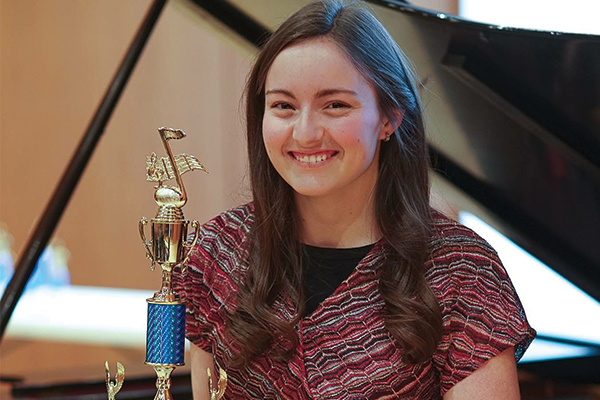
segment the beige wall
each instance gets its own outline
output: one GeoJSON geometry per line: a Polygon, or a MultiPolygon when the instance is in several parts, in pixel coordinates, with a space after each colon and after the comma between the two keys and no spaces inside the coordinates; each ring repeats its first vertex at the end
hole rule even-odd
{"type": "MultiPolygon", "coordinates": [[[[175,152],[188,152],[199,157],[209,170],[209,176],[196,171],[185,176],[190,200],[185,210],[188,217],[204,221],[221,210],[241,202],[244,149],[239,108],[242,88],[253,50],[234,44],[179,3],[173,1],[167,5],[56,232],[72,253],[70,266],[73,284],[143,288],[152,289],[158,287],[159,275],[150,273],[137,232],[137,222],[142,215],[152,217],[157,209],[152,199],[153,184],[145,181],[145,156],[153,151],[164,153],[156,128],[165,125],[183,128],[190,136],[181,142],[171,142],[175,152]]],[[[0,220],[6,223],[15,240],[15,250],[20,252],[88,123],[150,2],[146,0],[73,1],[69,0],[3,0],[1,14],[1,67],[0,220]]]]}

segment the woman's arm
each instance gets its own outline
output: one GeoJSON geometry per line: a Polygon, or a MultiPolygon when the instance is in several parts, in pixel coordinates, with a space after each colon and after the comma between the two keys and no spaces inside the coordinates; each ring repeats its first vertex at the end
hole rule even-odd
{"type": "Polygon", "coordinates": [[[466,378],[459,382],[446,393],[443,398],[445,400],[477,400],[481,399],[492,400],[516,400],[520,399],[514,352],[514,348],[512,346],[498,355],[492,358],[466,378]]]}
{"type": "Polygon", "coordinates": [[[191,374],[193,394],[193,400],[209,400],[210,398],[208,390],[208,379],[206,369],[210,368],[213,380],[218,379],[218,375],[215,375],[214,370],[214,364],[212,354],[209,353],[190,343],[191,374]]]}

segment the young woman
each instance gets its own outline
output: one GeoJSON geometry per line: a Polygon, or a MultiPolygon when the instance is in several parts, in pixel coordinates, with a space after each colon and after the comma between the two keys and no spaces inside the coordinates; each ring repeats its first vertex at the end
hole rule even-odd
{"type": "Polygon", "coordinates": [[[251,72],[246,90],[248,150],[253,202],[223,213],[206,223],[185,274],[178,273],[174,281],[188,305],[187,335],[192,343],[191,360],[195,400],[208,399],[206,368],[227,370],[229,380],[224,399],[519,399],[515,363],[536,334],[529,326],[516,293],[495,252],[477,235],[429,208],[428,160],[421,106],[412,74],[401,51],[382,25],[366,9],[335,0],[311,3],[289,18],[265,44],[251,72]]]}

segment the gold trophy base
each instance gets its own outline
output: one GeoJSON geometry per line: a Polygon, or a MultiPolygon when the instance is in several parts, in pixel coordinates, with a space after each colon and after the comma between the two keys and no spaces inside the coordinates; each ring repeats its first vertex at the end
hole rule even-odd
{"type": "Polygon", "coordinates": [[[152,365],[157,375],[157,383],[156,381],[157,392],[153,400],[172,400],[174,399],[170,393],[171,379],[170,375],[175,368],[175,366],[169,365],[152,365]]]}

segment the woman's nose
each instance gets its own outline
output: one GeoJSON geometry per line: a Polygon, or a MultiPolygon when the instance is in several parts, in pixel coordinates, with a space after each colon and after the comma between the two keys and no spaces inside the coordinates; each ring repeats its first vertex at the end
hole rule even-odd
{"type": "Polygon", "coordinates": [[[294,126],[292,135],[293,139],[302,144],[308,144],[320,141],[323,135],[323,129],[318,122],[317,118],[313,114],[308,111],[304,111],[300,113],[294,126]]]}

